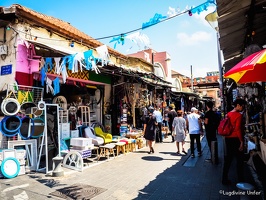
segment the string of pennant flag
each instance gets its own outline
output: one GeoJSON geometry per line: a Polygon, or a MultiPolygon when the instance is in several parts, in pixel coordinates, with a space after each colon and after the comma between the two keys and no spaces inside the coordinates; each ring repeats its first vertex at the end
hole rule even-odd
{"type": "MultiPolygon", "coordinates": [[[[108,42],[110,43],[114,43],[114,48],[115,50],[118,44],[124,45],[127,38],[129,40],[135,44],[140,48],[143,44],[143,46],[148,47],[150,46],[150,42],[148,36],[140,32],[139,31],[143,30],[160,23],[171,19],[186,13],[188,13],[190,17],[194,14],[199,14],[204,11],[207,11],[209,6],[211,5],[215,5],[216,6],[215,0],[207,0],[207,1],[195,7],[188,8],[181,12],[176,10],[176,9],[170,7],[168,12],[167,15],[164,15],[157,13],[151,18],[146,22],[142,23],[142,26],[139,28],[122,33],[114,35],[97,38],[92,39],[95,40],[100,40],[104,39],[113,38],[108,42]]],[[[57,39],[45,38],[44,38],[37,36],[32,35],[35,41],[39,38],[44,39],[51,40],[55,40],[57,39]]],[[[8,25],[8,29],[12,28],[12,29],[17,32],[21,32],[23,31],[16,30],[12,27],[8,25]]],[[[73,41],[70,46],[74,47],[74,45],[73,41]]],[[[22,33],[26,34],[26,31],[22,33]]]]}
{"type": "MultiPolygon", "coordinates": [[[[125,39],[129,39],[135,43],[137,43],[137,39],[145,44],[145,46],[149,46],[149,41],[148,37],[144,34],[140,33],[128,35],[130,33],[145,29],[149,27],[153,26],[157,24],[173,18],[181,15],[187,13],[191,16],[194,14],[199,14],[204,11],[207,11],[209,6],[212,4],[216,5],[214,0],[207,0],[207,1],[195,7],[192,7],[182,12],[176,11],[174,8],[167,12],[168,16],[165,16],[161,14],[157,13],[147,22],[143,23],[141,28],[140,28],[116,35],[111,39],[109,43],[115,42],[114,43],[114,49],[116,49],[117,44],[121,44],[124,45],[125,41],[125,39]]],[[[96,38],[96,40],[108,38],[109,37],[105,37],[103,38],[96,38]]]]}
{"type": "Polygon", "coordinates": [[[46,57],[41,59],[41,66],[40,70],[41,78],[41,84],[43,87],[45,82],[47,89],[46,91],[51,93],[56,94],[60,91],[59,86],[59,79],[51,80],[47,75],[48,71],[52,71],[53,70],[55,74],[62,76],[63,83],[66,83],[68,76],[67,70],[69,70],[73,73],[82,72],[83,68],[86,70],[96,71],[95,72],[97,75],[100,71],[98,66],[104,66],[108,64],[110,57],[106,44],[96,48],[98,55],[96,58],[93,54],[93,50],[89,50],[82,53],[78,53],[67,55],[63,57],[46,57]],[[53,83],[54,89],[52,86],[53,83]]]}

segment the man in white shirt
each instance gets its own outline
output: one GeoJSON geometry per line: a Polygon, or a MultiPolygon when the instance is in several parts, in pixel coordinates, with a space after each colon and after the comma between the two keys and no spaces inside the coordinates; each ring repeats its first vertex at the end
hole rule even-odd
{"type": "Polygon", "coordinates": [[[199,158],[202,154],[200,138],[200,134],[201,136],[203,133],[202,123],[200,117],[201,116],[197,114],[197,109],[194,107],[192,107],[191,110],[191,114],[188,115],[186,121],[187,119],[187,128],[189,131],[190,139],[190,143],[191,157],[193,158],[195,157],[194,150],[194,143],[196,139],[196,141],[198,154],[199,158]]]}
{"type": "Polygon", "coordinates": [[[156,110],[153,112],[155,113],[153,113],[156,118],[157,124],[158,122],[157,126],[158,130],[156,132],[156,142],[160,142],[161,144],[162,140],[162,124],[163,120],[161,111],[159,110],[159,106],[155,105],[156,110]]]}

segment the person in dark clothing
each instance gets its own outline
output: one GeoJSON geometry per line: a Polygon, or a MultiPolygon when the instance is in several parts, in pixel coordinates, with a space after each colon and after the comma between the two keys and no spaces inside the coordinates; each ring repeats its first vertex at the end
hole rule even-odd
{"type": "Polygon", "coordinates": [[[154,108],[150,106],[148,109],[149,114],[144,123],[144,127],[143,131],[144,133],[144,137],[147,141],[148,145],[150,149],[149,153],[154,153],[154,149],[153,147],[155,139],[156,133],[156,125],[158,125],[156,118],[153,114],[154,110],[154,108]]]}
{"type": "Polygon", "coordinates": [[[225,151],[223,169],[222,180],[222,184],[226,185],[231,184],[231,182],[228,178],[228,175],[231,164],[234,158],[236,158],[236,165],[237,169],[236,170],[238,177],[238,181],[240,182],[244,182],[244,150],[243,152],[244,144],[244,127],[242,123],[243,119],[243,115],[241,114],[245,108],[246,101],[242,99],[236,99],[233,104],[234,105],[234,109],[227,114],[234,128],[234,129],[231,135],[227,136],[225,136],[225,151]]]}
{"type": "Polygon", "coordinates": [[[174,104],[170,104],[169,109],[170,107],[170,111],[168,113],[168,122],[170,133],[172,137],[172,142],[174,142],[174,136],[172,134],[172,126],[174,118],[177,117],[177,112],[175,110],[175,106],[174,104]]]}
{"type": "MultiPolygon", "coordinates": [[[[217,131],[217,124],[218,118],[217,114],[213,111],[213,103],[212,101],[208,101],[206,104],[207,110],[204,116],[204,124],[205,128],[206,136],[207,141],[210,152],[211,153],[212,153],[211,148],[211,142],[213,141],[217,141],[216,135],[217,131]]],[[[211,159],[206,159],[206,161],[211,161],[211,159]]]]}

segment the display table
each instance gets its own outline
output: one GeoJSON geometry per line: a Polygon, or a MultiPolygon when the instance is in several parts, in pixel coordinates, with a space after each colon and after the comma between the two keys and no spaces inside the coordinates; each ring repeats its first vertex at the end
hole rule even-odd
{"type": "Polygon", "coordinates": [[[141,137],[142,135],[142,130],[138,130],[140,131],[133,131],[129,133],[126,134],[126,137],[131,139],[135,139],[141,137]]]}

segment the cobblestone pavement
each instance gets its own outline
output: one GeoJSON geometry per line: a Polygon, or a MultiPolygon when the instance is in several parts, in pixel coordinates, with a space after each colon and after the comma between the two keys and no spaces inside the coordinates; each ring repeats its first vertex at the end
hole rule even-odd
{"type": "MultiPolygon", "coordinates": [[[[162,143],[155,143],[155,154],[147,154],[149,148],[145,147],[134,152],[130,153],[106,160],[92,163],[81,172],[76,171],[64,168],[65,174],[63,177],[54,177],[39,173],[32,173],[11,179],[0,179],[0,200],[7,200],[11,199],[20,200],[24,200],[31,199],[35,200],[50,199],[61,199],[49,194],[58,189],[78,183],[88,184],[89,185],[106,189],[107,190],[91,199],[96,200],[129,200],[133,199],[140,200],[149,199],[153,200],[162,199],[172,200],[179,199],[189,199],[194,200],[239,199],[245,197],[252,199],[260,199],[258,193],[246,195],[241,194],[236,187],[236,172],[231,170],[231,175],[233,183],[231,186],[225,186],[221,184],[222,153],[222,138],[218,136],[219,160],[219,164],[216,165],[204,160],[210,156],[209,151],[204,137],[202,140],[203,156],[192,158],[188,155],[177,156],[176,151],[176,144],[171,142],[171,138],[169,137],[162,143]]],[[[187,135],[185,149],[189,151],[189,138],[187,135]]]]}

